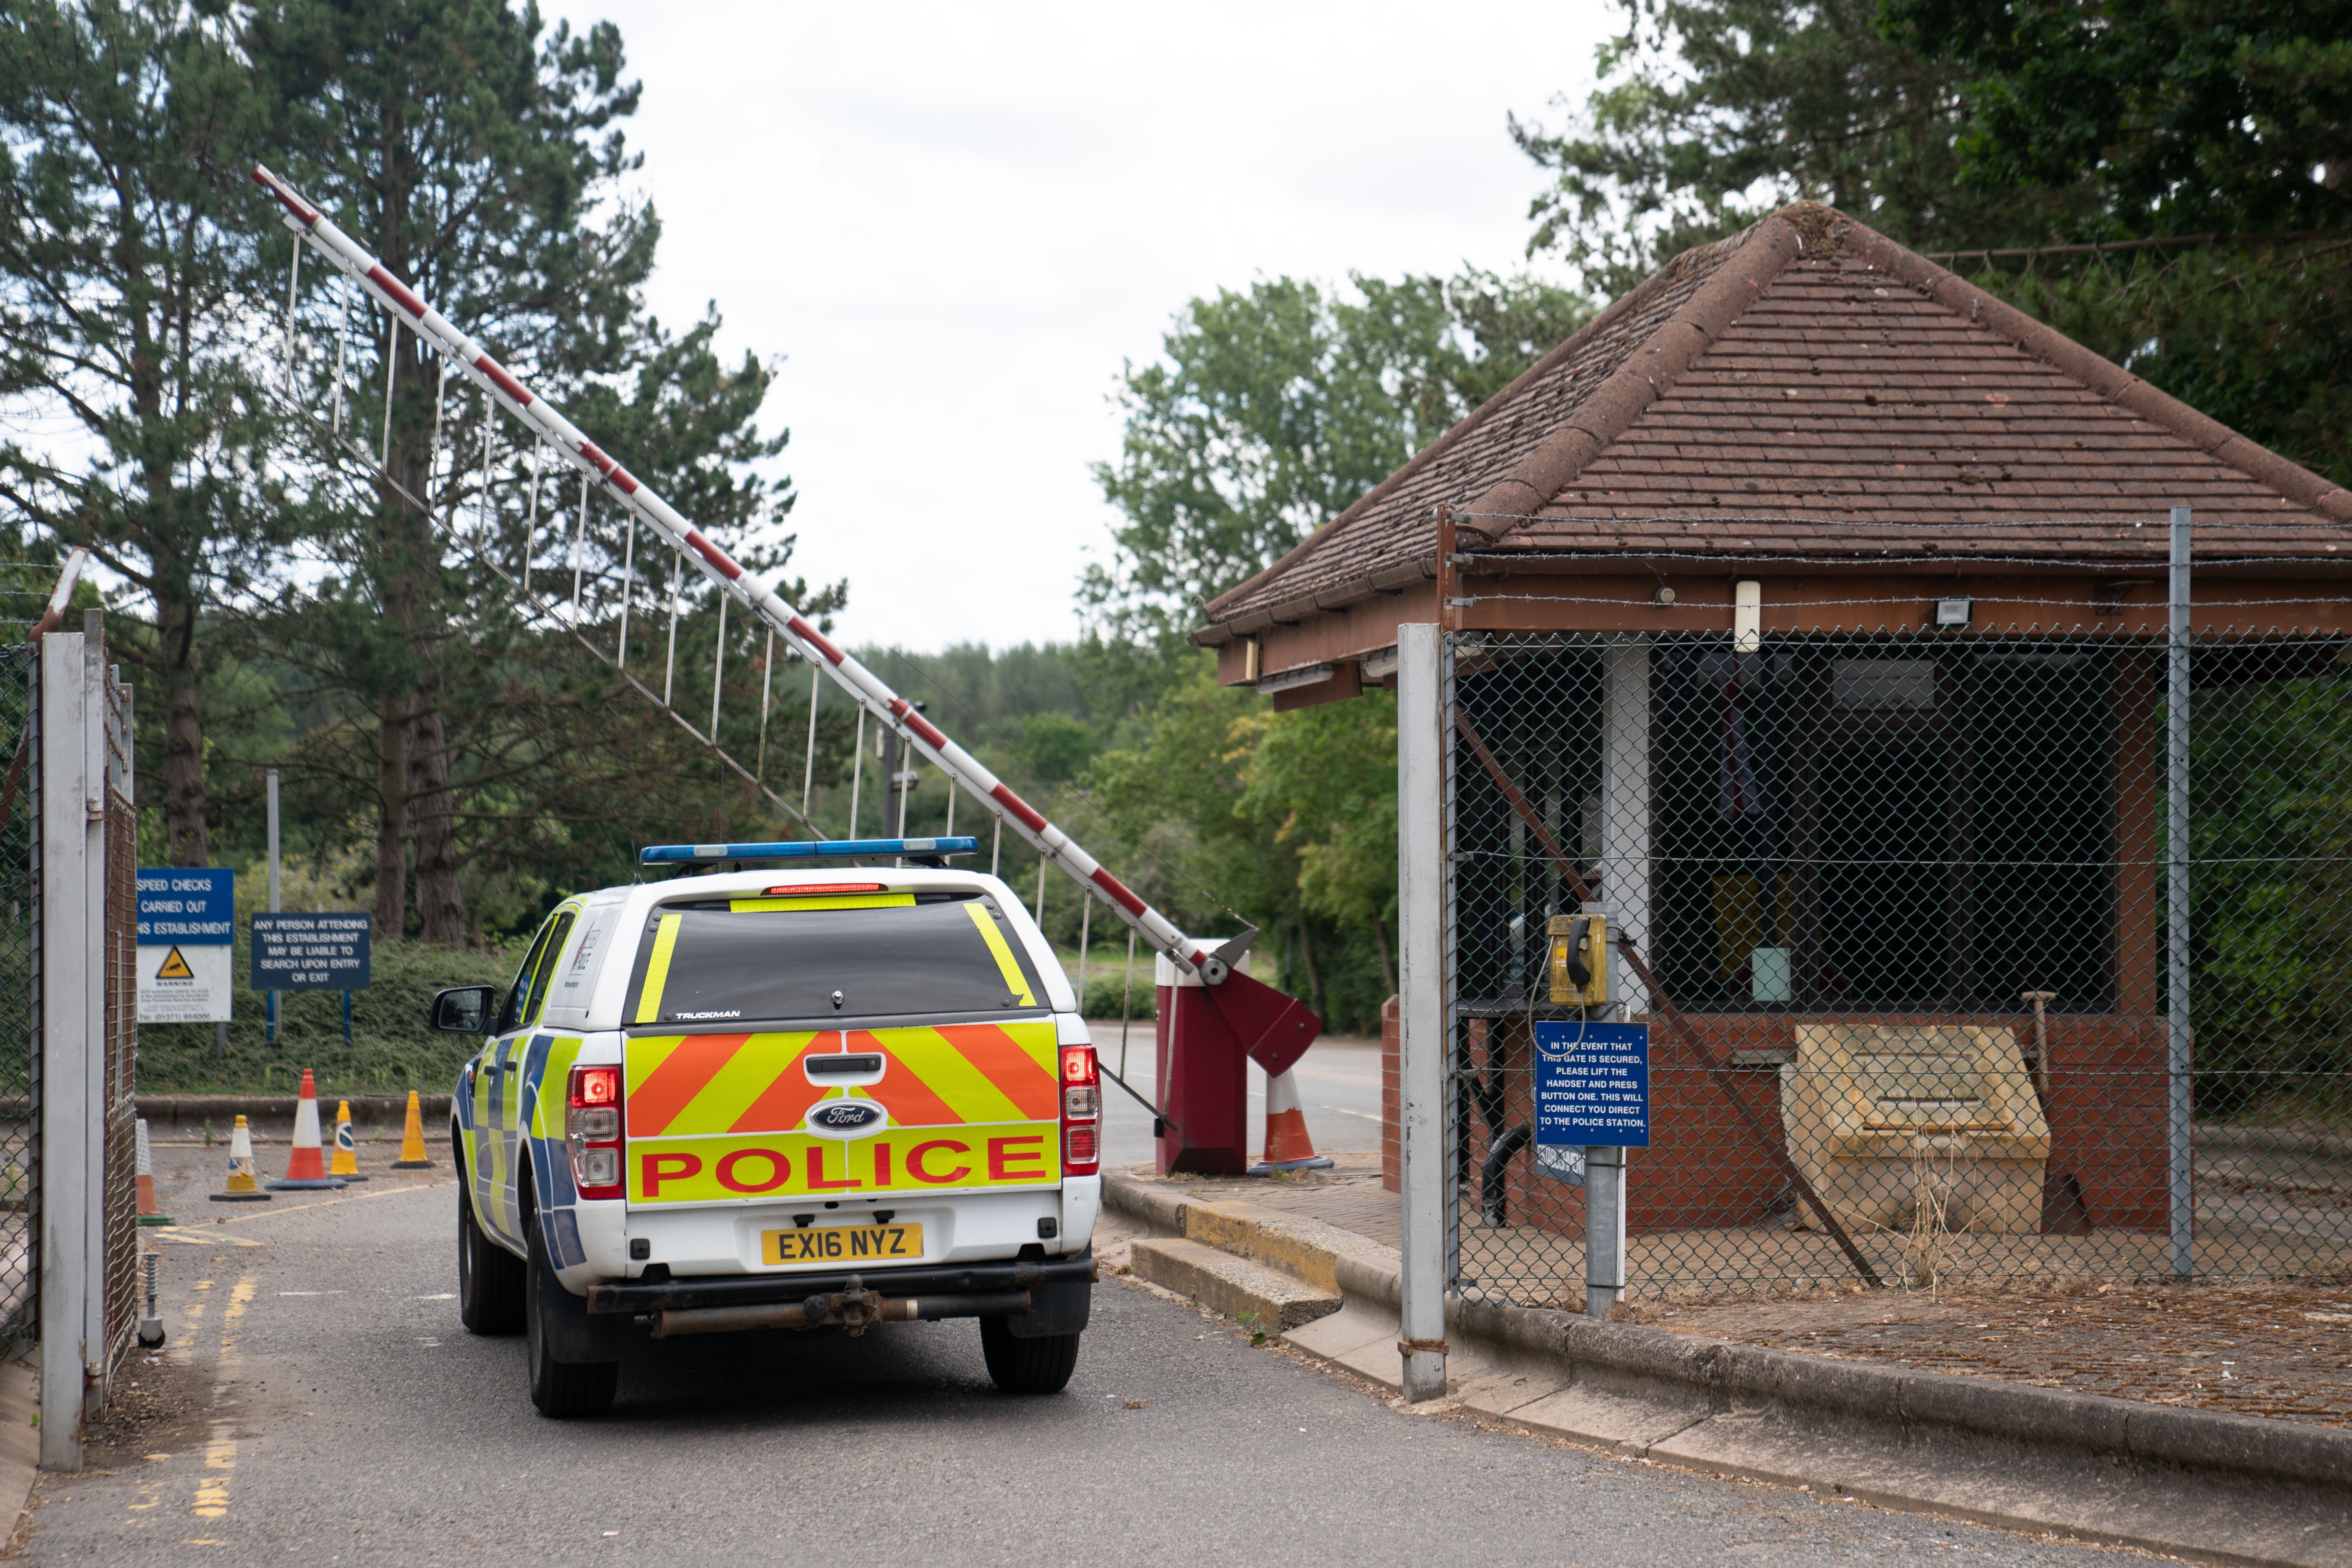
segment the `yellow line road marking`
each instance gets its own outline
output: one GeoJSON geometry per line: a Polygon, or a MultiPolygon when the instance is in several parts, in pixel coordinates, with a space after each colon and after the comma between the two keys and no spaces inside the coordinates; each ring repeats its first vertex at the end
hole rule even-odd
{"type": "Polygon", "coordinates": [[[227,1511],[229,1474],[236,1464],[236,1443],[225,1436],[227,1423],[215,1423],[213,1436],[205,1451],[205,1463],[208,1474],[197,1484],[192,1511],[200,1518],[219,1519],[227,1511]]]}

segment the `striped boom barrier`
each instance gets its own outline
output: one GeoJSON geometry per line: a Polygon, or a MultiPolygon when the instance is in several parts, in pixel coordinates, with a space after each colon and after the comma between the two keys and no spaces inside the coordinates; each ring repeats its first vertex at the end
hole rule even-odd
{"type": "Polygon", "coordinates": [[[737,602],[751,611],[870,712],[968,791],[985,802],[1042,856],[1099,898],[1171,962],[1217,985],[1225,982],[1232,955],[1193,940],[1134,892],[869,669],[832,642],[771,588],[757,582],[723,551],[504,367],[479,343],[433,308],[281,178],[257,164],[251,177],[280,202],[287,225],[501,406],[547,441],[570,462],[737,602]]]}

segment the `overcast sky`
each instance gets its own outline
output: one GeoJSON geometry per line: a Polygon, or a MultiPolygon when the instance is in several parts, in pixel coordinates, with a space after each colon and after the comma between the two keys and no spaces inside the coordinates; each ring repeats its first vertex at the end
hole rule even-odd
{"type": "Polygon", "coordinates": [[[767,417],[793,432],[785,468],[799,487],[797,568],[814,580],[850,579],[849,637],[916,648],[1069,638],[1078,628],[1073,590],[1089,552],[1107,549],[1110,516],[1088,468],[1117,454],[1119,425],[1108,397],[1124,360],[1151,358],[1169,319],[1190,297],[1260,277],[1519,268],[1529,200],[1544,181],[1507,138],[1506,112],[1541,116],[1562,89],[1581,99],[1610,11],[1598,4],[882,6],[627,1],[552,7],[574,23],[617,22],[645,96],[629,134],[646,156],[641,180],[667,226],[653,302],[677,326],[716,300],[732,349],[787,356],[767,417]]]}

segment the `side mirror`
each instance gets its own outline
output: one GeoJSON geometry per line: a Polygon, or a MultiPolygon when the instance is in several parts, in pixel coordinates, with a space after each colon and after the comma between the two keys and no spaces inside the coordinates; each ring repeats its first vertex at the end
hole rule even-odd
{"type": "Polygon", "coordinates": [[[441,990],[435,997],[430,1015],[430,1027],[439,1031],[468,1035],[488,1034],[499,997],[498,988],[485,984],[441,990]]]}

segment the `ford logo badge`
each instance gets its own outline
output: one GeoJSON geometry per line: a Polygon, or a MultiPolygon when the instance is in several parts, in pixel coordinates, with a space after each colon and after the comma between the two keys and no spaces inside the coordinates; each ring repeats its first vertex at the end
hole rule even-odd
{"type": "Polygon", "coordinates": [[[819,1102],[808,1111],[805,1121],[806,1131],[815,1135],[836,1138],[856,1138],[878,1131],[887,1123],[887,1109],[868,1100],[833,1100],[819,1102]]]}

